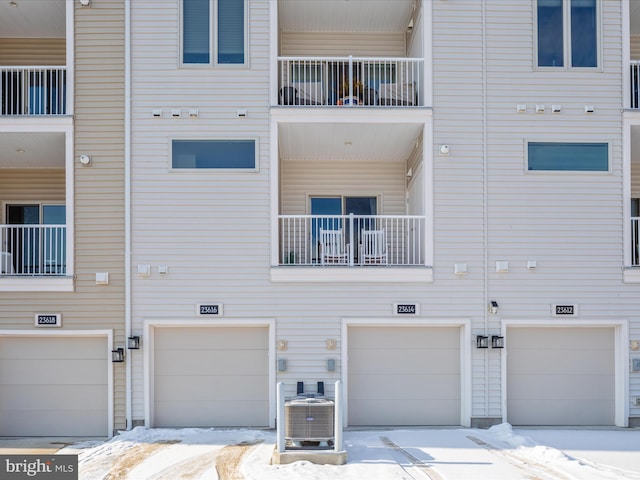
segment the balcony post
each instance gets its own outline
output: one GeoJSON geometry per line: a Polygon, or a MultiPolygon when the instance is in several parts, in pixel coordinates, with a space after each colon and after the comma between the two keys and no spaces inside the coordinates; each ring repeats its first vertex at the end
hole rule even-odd
{"type": "Polygon", "coordinates": [[[350,248],[349,249],[349,265],[354,267],[354,251],[355,245],[354,240],[355,236],[354,223],[354,214],[350,212],[349,217],[349,229],[350,233],[349,244],[350,248]]]}

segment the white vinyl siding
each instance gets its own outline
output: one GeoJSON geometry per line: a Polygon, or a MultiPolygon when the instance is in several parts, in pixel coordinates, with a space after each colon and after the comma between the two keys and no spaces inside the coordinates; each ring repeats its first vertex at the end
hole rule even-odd
{"type": "MultiPolygon", "coordinates": [[[[486,306],[488,300],[495,299],[500,303],[500,316],[475,314],[472,321],[475,331],[500,331],[500,320],[506,317],[549,318],[550,304],[570,300],[581,305],[581,316],[607,318],[627,315],[636,303],[632,291],[620,292],[623,214],[620,110],[622,103],[622,85],[621,10],[619,2],[601,2],[602,58],[600,69],[534,70],[535,2],[489,0],[484,2],[432,2],[434,57],[434,147],[435,263],[445,271],[435,270],[435,282],[452,291],[446,297],[465,299],[460,303],[486,306]],[[607,140],[610,146],[611,175],[587,175],[527,174],[525,139],[585,142],[607,140]],[[468,263],[469,275],[451,279],[455,263],[468,263]],[[495,261],[509,260],[509,273],[496,273],[495,261]],[[451,145],[450,157],[436,156],[439,144],[451,145]],[[584,114],[584,106],[596,104],[595,116],[584,114]],[[535,104],[546,105],[545,114],[535,114],[535,104]],[[527,260],[537,260],[538,269],[527,270],[527,260]],[[559,114],[551,113],[553,103],[563,106],[559,114]],[[526,104],[526,113],[516,113],[517,104],[526,104]],[[486,252],[487,284],[483,282],[486,252]],[[602,298],[617,298],[614,305],[602,298]]],[[[473,350],[472,417],[501,418],[500,363],[494,352],[473,350]]]]}

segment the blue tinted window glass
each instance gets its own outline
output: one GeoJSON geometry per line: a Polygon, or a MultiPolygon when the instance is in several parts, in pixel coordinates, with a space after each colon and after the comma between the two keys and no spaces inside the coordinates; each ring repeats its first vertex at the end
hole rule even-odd
{"type": "Polygon", "coordinates": [[[563,64],[564,53],[563,46],[563,11],[562,0],[538,0],[537,10],[538,30],[538,66],[544,66],[561,67],[563,64]]]}
{"type": "Polygon", "coordinates": [[[172,167],[179,169],[211,169],[226,168],[249,169],[256,168],[255,149],[255,140],[173,140],[172,145],[172,167]]]}
{"type": "Polygon", "coordinates": [[[528,144],[528,171],[608,171],[609,167],[608,158],[608,143],[535,143],[533,142],[528,144]]]}
{"type": "Polygon", "coordinates": [[[183,63],[193,64],[210,63],[210,0],[183,0],[183,63]]]}
{"type": "Polygon", "coordinates": [[[597,67],[597,31],[596,0],[571,0],[571,63],[573,67],[597,67]]]}
{"type": "Polygon", "coordinates": [[[241,64],[245,62],[244,47],[245,38],[244,31],[244,4],[245,0],[218,0],[218,63],[223,64],[241,64]]]}

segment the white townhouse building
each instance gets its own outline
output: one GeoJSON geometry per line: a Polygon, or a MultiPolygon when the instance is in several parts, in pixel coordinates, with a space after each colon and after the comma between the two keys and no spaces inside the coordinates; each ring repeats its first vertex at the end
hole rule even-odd
{"type": "Polygon", "coordinates": [[[640,389],[637,200],[633,182],[637,95],[634,34],[638,21],[635,2],[612,0],[370,0],[148,0],[131,6],[131,272],[131,334],[142,338],[140,351],[130,353],[132,423],[153,426],[275,426],[276,383],[284,382],[288,398],[296,395],[298,381],[311,393],[324,381],[330,398],[336,380],[344,382],[346,425],[490,425],[504,420],[517,425],[638,425],[640,389]]]}
{"type": "Polygon", "coordinates": [[[344,422],[346,426],[495,425],[639,426],[640,411],[640,199],[640,145],[640,3],[633,0],[37,0],[18,0],[0,5],[0,185],[2,250],[0,293],[0,435],[99,435],[138,425],[153,427],[276,426],[276,384],[284,382],[286,398],[295,397],[302,381],[305,393],[316,393],[323,381],[326,396],[333,399],[336,380],[344,385],[344,422]]]}
{"type": "Polygon", "coordinates": [[[114,430],[126,428],[125,389],[125,362],[112,363],[112,350],[124,344],[125,322],[124,100],[124,0],[3,0],[0,4],[0,436],[110,436],[114,430]]]}

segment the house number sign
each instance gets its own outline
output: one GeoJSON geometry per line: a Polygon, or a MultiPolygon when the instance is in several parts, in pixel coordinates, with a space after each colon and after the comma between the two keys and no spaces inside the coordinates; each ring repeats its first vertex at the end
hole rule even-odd
{"type": "Polygon", "coordinates": [[[577,316],[577,305],[565,305],[555,304],[552,308],[552,312],[554,316],[577,316]]]}
{"type": "Polygon", "coordinates": [[[197,315],[210,316],[218,316],[222,315],[222,304],[198,304],[196,309],[197,315]]]}
{"type": "Polygon", "coordinates": [[[61,314],[35,314],[35,327],[61,327],[61,314]]]}
{"type": "Polygon", "coordinates": [[[394,304],[394,315],[419,315],[419,306],[416,304],[403,303],[394,304]]]}

